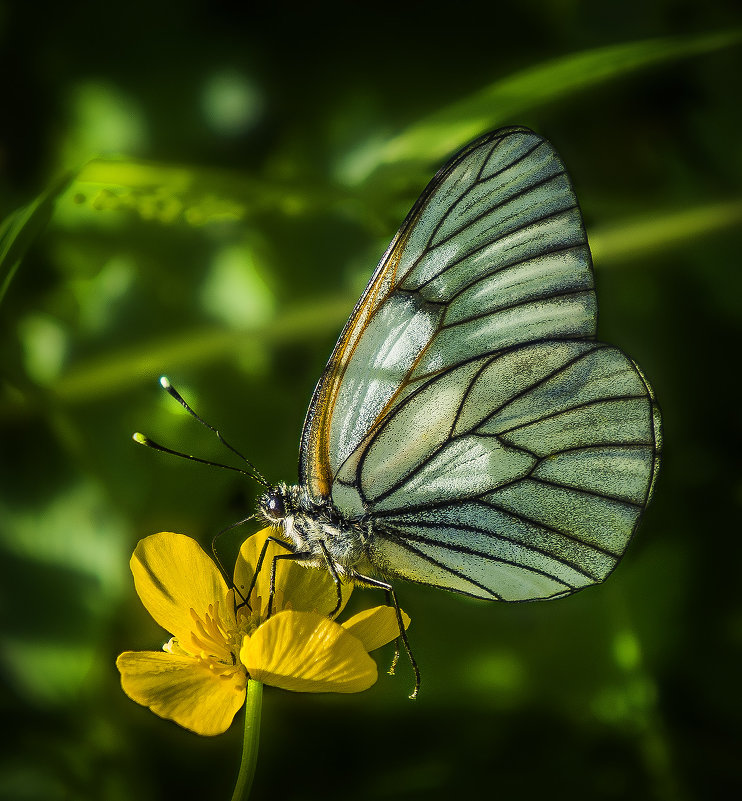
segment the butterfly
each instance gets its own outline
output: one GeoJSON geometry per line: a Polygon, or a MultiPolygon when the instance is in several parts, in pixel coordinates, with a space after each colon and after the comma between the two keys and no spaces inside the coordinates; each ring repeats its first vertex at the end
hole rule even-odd
{"type": "Polygon", "coordinates": [[[263,517],[279,530],[289,550],[284,557],[331,570],[340,594],[340,578],[386,589],[397,611],[401,635],[419,681],[391,580],[403,579],[482,599],[522,601],[558,598],[604,580],[620,560],[653,493],[661,447],[660,415],[651,386],[635,362],[619,349],[596,340],[597,307],[590,250],[575,193],[560,157],[549,142],[525,127],[510,127],[484,135],[458,152],[432,179],[396,234],[344,328],[312,396],[301,439],[298,484],[266,485],[258,506],[263,517]]]}

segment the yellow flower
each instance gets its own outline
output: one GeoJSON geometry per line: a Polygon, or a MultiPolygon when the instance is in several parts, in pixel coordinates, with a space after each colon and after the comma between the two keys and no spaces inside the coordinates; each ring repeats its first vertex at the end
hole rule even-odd
{"type": "MultiPolygon", "coordinates": [[[[201,735],[215,735],[225,731],[244,702],[247,678],[288,690],[303,692],[360,692],[376,682],[378,668],[367,652],[393,640],[399,632],[393,607],[382,606],[359,613],[341,625],[328,617],[337,603],[335,583],[327,570],[304,568],[292,560],[278,560],[273,614],[267,619],[270,567],[274,556],[287,551],[271,542],[248,604],[241,604],[242,596],[228,587],[219,570],[194,539],[181,534],[162,532],[139,541],[130,563],[138,595],[154,620],[173,635],[161,652],[123,652],[117,659],[123,690],[133,700],[201,735]]],[[[246,593],[255,571],[258,555],[272,529],[268,528],[249,538],[241,548],[235,568],[234,584],[238,593],[246,593]]],[[[349,596],[353,585],[343,584],[343,607],[349,596]]],[[[405,627],[410,620],[403,612],[405,627]]]]}

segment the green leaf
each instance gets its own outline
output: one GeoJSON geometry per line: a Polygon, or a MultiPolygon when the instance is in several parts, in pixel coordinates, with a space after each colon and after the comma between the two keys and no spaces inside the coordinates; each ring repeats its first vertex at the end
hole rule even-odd
{"type": "Polygon", "coordinates": [[[671,249],[689,240],[697,239],[721,229],[742,224],[742,199],[723,203],[709,204],[660,214],[644,215],[639,218],[626,219],[589,232],[589,240],[595,264],[599,268],[608,264],[645,256],[654,251],[671,249]]]}
{"type": "Polygon", "coordinates": [[[32,202],[14,212],[5,219],[0,227],[0,303],[1,303],[20,264],[27,251],[45,228],[53,212],[56,201],[69,185],[73,177],[71,173],[67,173],[55,182],[32,202]]]}
{"type": "Polygon", "coordinates": [[[369,143],[346,159],[339,167],[340,179],[349,184],[362,183],[378,166],[409,161],[439,162],[464,143],[493,128],[516,121],[526,112],[574,94],[584,89],[620,78],[637,70],[734,45],[742,41],[742,30],[678,38],[660,38],[609,46],[572,54],[536,65],[495,82],[453,104],[441,109],[413,124],[399,134],[385,141],[369,143]]]}
{"type": "Polygon", "coordinates": [[[113,210],[134,213],[143,219],[164,225],[180,223],[197,227],[213,222],[240,221],[257,211],[277,208],[284,213],[290,214],[336,201],[336,193],[260,181],[250,176],[221,170],[154,163],[122,158],[96,158],[84,165],[79,171],[66,173],[33,201],[9,215],[0,225],[0,304],[24,256],[54,215],[55,221],[62,227],[89,222],[92,214],[113,210]]]}
{"type": "MultiPolygon", "coordinates": [[[[240,354],[272,344],[291,342],[306,342],[308,338],[326,336],[338,330],[353,305],[353,298],[344,296],[325,298],[310,305],[299,305],[281,310],[280,326],[272,319],[256,326],[253,330],[241,331],[222,328],[187,329],[174,335],[148,341],[143,345],[108,352],[102,357],[81,361],[49,385],[49,389],[57,400],[67,404],[76,404],[90,399],[108,396],[132,387],[135,382],[144,383],[151,380],[151,376],[161,371],[163,363],[174,371],[182,367],[213,364],[217,359],[230,359],[240,354]]],[[[26,413],[30,410],[26,404],[11,401],[0,404],[0,419],[26,413]]]]}
{"type": "Polygon", "coordinates": [[[79,172],[60,206],[60,222],[73,224],[82,219],[89,219],[89,212],[122,211],[133,213],[145,220],[164,225],[179,224],[197,227],[214,222],[240,222],[258,211],[278,209],[285,213],[293,213],[315,205],[320,198],[317,190],[299,186],[265,182],[243,173],[218,169],[165,164],[124,158],[97,158],[86,164],[79,172]]]}

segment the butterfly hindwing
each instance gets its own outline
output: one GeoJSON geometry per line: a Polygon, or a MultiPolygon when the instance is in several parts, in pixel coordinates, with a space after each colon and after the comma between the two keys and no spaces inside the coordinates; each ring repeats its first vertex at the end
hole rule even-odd
{"type": "Polygon", "coordinates": [[[554,597],[603,580],[618,562],[634,531],[651,492],[658,458],[657,437],[658,416],[651,392],[634,363],[619,350],[599,343],[557,340],[536,343],[471,362],[430,379],[389,414],[361,449],[360,458],[348,460],[336,477],[337,503],[369,514],[375,525],[371,560],[386,573],[480,597],[516,600],[554,597]]]}

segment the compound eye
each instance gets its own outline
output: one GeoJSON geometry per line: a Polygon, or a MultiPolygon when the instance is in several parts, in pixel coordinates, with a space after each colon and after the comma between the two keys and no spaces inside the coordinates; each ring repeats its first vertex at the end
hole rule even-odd
{"type": "Polygon", "coordinates": [[[285,518],[285,509],[283,499],[279,496],[271,496],[267,499],[266,510],[269,516],[274,519],[279,520],[285,518]]]}

